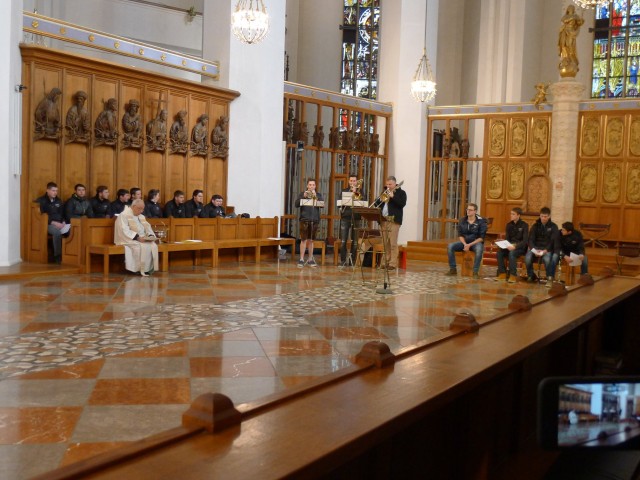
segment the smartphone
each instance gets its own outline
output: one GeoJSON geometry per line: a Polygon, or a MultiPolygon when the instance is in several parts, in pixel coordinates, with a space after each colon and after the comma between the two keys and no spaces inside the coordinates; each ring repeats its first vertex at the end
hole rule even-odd
{"type": "Polygon", "coordinates": [[[640,376],[602,376],[598,377],[555,377],[543,379],[538,388],[538,440],[543,449],[583,448],[609,448],[618,449],[637,448],[640,443],[640,376]]]}

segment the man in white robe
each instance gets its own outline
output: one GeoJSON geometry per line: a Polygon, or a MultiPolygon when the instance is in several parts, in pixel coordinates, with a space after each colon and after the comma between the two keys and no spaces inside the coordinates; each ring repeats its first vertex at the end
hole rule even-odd
{"type": "Polygon", "coordinates": [[[132,202],[131,207],[125,207],[125,209],[118,217],[114,226],[114,241],[116,245],[125,245],[125,266],[127,270],[138,273],[138,272],[143,276],[147,276],[158,269],[158,248],[155,242],[157,239],[150,224],[146,220],[142,213],[144,209],[144,201],[141,199],[137,199],[132,202]]]}

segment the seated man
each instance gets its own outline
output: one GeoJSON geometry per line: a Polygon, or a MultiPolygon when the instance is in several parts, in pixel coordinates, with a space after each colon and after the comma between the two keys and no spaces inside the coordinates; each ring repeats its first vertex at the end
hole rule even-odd
{"type": "Polygon", "coordinates": [[[143,213],[146,218],[163,218],[163,212],[162,208],[159,203],[160,197],[160,191],[156,189],[152,189],[148,191],[147,201],[145,204],[145,209],[143,213]]]}
{"type": "Polygon", "coordinates": [[[90,199],[90,203],[94,214],[94,218],[105,218],[109,217],[109,210],[110,206],[109,195],[110,193],[107,186],[102,185],[97,187],[96,191],[96,195],[90,199]]]}
{"type": "Polygon", "coordinates": [[[130,194],[129,199],[127,203],[130,206],[135,199],[142,199],[143,197],[142,190],[138,187],[134,187],[130,188],[129,193],[130,194]]]}
{"type": "Polygon", "coordinates": [[[203,203],[203,191],[199,189],[195,189],[192,194],[192,199],[185,203],[185,218],[191,218],[200,217],[204,206],[203,203]]]}
{"type": "Polygon", "coordinates": [[[203,207],[201,214],[201,218],[206,218],[225,217],[225,209],[223,205],[223,197],[215,193],[211,198],[210,203],[203,207]]]}
{"type": "Polygon", "coordinates": [[[568,266],[571,262],[571,255],[572,253],[580,257],[581,261],[580,270],[581,275],[588,274],[588,262],[586,257],[583,237],[580,231],[574,230],[574,226],[572,222],[566,222],[562,224],[560,242],[561,250],[561,254],[568,266]]]}
{"type": "Polygon", "coordinates": [[[61,263],[62,235],[69,231],[69,225],[65,223],[64,208],[64,203],[57,197],[58,189],[57,183],[49,182],[46,189],[46,193],[35,201],[40,205],[40,212],[48,214],[48,225],[47,230],[48,234],[52,235],[53,243],[54,259],[55,263],[61,263]]]}
{"type": "Polygon", "coordinates": [[[93,218],[93,210],[89,201],[86,197],[86,187],[82,184],[76,184],[74,187],[74,194],[69,198],[65,204],[65,219],[70,223],[71,219],[84,217],[93,218]]]}
{"type": "Polygon", "coordinates": [[[528,242],[528,224],[520,218],[523,212],[521,208],[516,207],[511,210],[510,215],[511,219],[506,226],[506,234],[505,238],[511,245],[504,249],[499,247],[496,253],[498,268],[498,274],[499,278],[504,275],[508,283],[517,283],[517,258],[526,254],[528,242]],[[507,278],[505,267],[505,256],[508,256],[508,266],[509,270],[507,278]]]}
{"type": "Polygon", "coordinates": [[[125,189],[119,189],[117,192],[117,199],[111,203],[109,210],[109,216],[112,217],[118,216],[121,212],[122,213],[127,205],[130,195],[129,191],[125,189]]]}
{"type": "Polygon", "coordinates": [[[453,276],[457,274],[457,269],[455,256],[455,252],[460,251],[473,251],[475,255],[473,270],[473,279],[479,279],[479,271],[482,259],[484,248],[484,239],[487,229],[487,224],[484,218],[477,214],[477,204],[469,203],[466,209],[467,215],[460,220],[458,226],[459,241],[450,243],[447,248],[448,258],[450,270],[445,274],[453,276]]]}
{"type": "Polygon", "coordinates": [[[171,217],[182,218],[186,218],[185,214],[184,197],[184,192],[180,190],[176,190],[174,193],[174,198],[165,204],[164,217],[168,218],[171,217]]]}
{"type": "Polygon", "coordinates": [[[540,211],[540,217],[530,229],[528,242],[529,250],[525,257],[525,263],[527,270],[528,282],[534,282],[535,278],[533,270],[533,262],[535,256],[538,262],[544,262],[547,279],[546,286],[551,288],[559,255],[559,232],[557,226],[550,218],[551,210],[547,207],[543,207],[540,211]]]}
{"type": "Polygon", "coordinates": [[[127,207],[118,217],[114,226],[114,241],[116,245],[125,245],[125,268],[130,271],[135,273],[139,273],[143,276],[148,276],[158,269],[158,248],[155,242],[157,239],[150,224],[146,220],[142,213],[144,209],[144,201],[141,199],[135,199],[132,203],[131,207],[127,207]]]}

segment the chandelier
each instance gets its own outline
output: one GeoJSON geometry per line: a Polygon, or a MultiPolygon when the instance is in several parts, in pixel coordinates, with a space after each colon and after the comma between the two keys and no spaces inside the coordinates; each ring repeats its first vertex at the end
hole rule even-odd
{"type": "Polygon", "coordinates": [[[242,42],[248,44],[254,44],[259,42],[267,35],[269,28],[269,16],[262,0],[238,0],[234,11],[231,15],[231,25],[234,35],[242,42]]]}
{"type": "Polygon", "coordinates": [[[580,7],[584,9],[590,9],[599,7],[605,5],[609,4],[609,0],[573,0],[574,3],[580,7]]]}
{"type": "Polygon", "coordinates": [[[418,101],[423,102],[428,102],[435,98],[436,90],[436,83],[433,78],[430,64],[426,53],[427,25],[427,18],[428,2],[425,2],[425,36],[423,54],[419,62],[418,66],[411,83],[411,95],[418,101]]]}

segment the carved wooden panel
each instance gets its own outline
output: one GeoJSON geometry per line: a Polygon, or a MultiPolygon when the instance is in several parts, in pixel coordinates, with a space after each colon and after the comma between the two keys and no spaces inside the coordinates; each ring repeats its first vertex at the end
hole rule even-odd
{"type": "Polygon", "coordinates": [[[511,121],[510,144],[510,152],[511,156],[520,156],[525,155],[527,143],[527,123],[526,119],[518,118],[511,121]]]}
{"type": "Polygon", "coordinates": [[[581,141],[581,154],[584,156],[593,156],[597,154],[599,146],[600,132],[600,122],[599,117],[588,116],[590,117],[584,117],[582,128],[581,141]]]}
{"type": "Polygon", "coordinates": [[[502,197],[504,177],[504,171],[502,165],[497,163],[490,165],[488,177],[487,193],[488,197],[492,199],[496,199],[502,197]]]}
{"type": "Polygon", "coordinates": [[[622,153],[623,145],[623,139],[624,121],[623,117],[610,117],[607,122],[605,137],[605,151],[608,156],[618,156],[622,153]]]}
{"type": "Polygon", "coordinates": [[[506,135],[506,125],[505,121],[501,120],[492,120],[491,123],[489,139],[489,152],[490,156],[498,157],[503,155],[505,153],[506,135]]]}
{"type": "Polygon", "coordinates": [[[524,164],[520,163],[516,163],[511,165],[508,178],[509,179],[508,188],[509,198],[512,199],[517,200],[522,198],[524,191],[524,187],[525,171],[524,164]]]}
{"type": "Polygon", "coordinates": [[[545,175],[534,175],[527,180],[526,195],[526,201],[525,212],[539,212],[542,207],[549,207],[551,198],[551,191],[549,178],[545,175]]]}
{"type": "Polygon", "coordinates": [[[594,201],[596,197],[597,181],[597,168],[595,164],[585,164],[580,171],[578,187],[578,197],[581,202],[590,202],[594,201]]]}
{"type": "Polygon", "coordinates": [[[621,167],[619,163],[605,165],[603,176],[603,181],[602,198],[604,202],[611,203],[618,202],[620,198],[621,180],[621,167]]]}
{"type": "Polygon", "coordinates": [[[547,155],[550,136],[549,133],[549,122],[547,118],[535,118],[532,123],[531,146],[531,152],[532,156],[539,157],[547,155]]]}
{"type": "Polygon", "coordinates": [[[640,157],[640,116],[632,116],[630,124],[629,145],[629,151],[630,155],[636,156],[640,157]]]}
{"type": "Polygon", "coordinates": [[[627,193],[627,201],[633,204],[637,204],[640,203],[640,165],[636,164],[630,167],[627,173],[627,183],[626,187],[627,193]]]}

